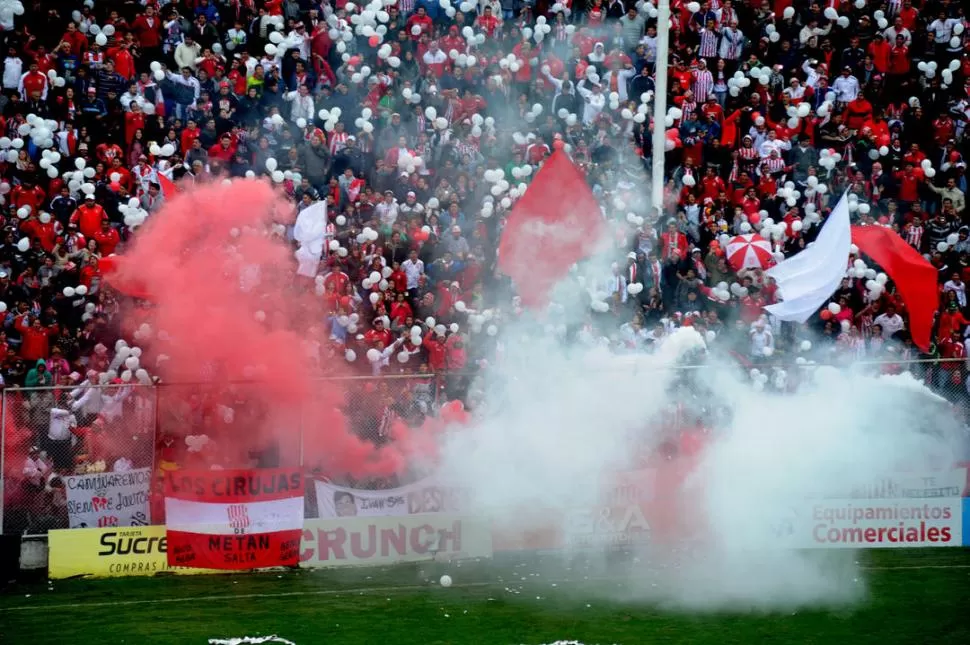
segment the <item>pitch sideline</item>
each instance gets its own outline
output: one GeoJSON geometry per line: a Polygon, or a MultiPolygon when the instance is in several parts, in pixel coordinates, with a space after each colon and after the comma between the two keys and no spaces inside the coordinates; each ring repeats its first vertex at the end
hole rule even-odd
{"type": "MultiPolygon", "coordinates": [[[[149,605],[155,605],[205,601],[322,596],[337,596],[343,594],[360,594],[368,592],[385,594],[426,590],[438,585],[400,585],[398,586],[372,587],[288,592],[233,594],[121,601],[26,605],[17,607],[0,608],[0,614],[6,613],[46,610],[149,605]]],[[[861,567],[866,571],[903,571],[951,569],[955,570],[970,569],[970,565],[916,565],[912,566],[861,567]]],[[[458,584],[453,584],[452,588],[467,589],[491,586],[500,586],[502,582],[490,581],[458,584]]],[[[563,584],[577,581],[573,579],[561,579],[547,582],[558,584],[563,584]]],[[[597,578],[592,581],[603,582],[617,580],[617,578],[597,578]]]]}

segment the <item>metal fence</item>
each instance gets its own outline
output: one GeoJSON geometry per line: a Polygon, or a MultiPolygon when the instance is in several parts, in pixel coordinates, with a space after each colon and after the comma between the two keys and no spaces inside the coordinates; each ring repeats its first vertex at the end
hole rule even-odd
{"type": "MultiPolygon", "coordinates": [[[[95,475],[143,473],[149,481],[150,512],[120,520],[124,523],[164,522],[160,476],[165,470],[178,468],[301,467],[309,474],[360,488],[383,488],[403,483],[379,477],[354,478],[332,463],[335,436],[354,436],[363,444],[384,445],[392,441],[394,423],[417,427],[436,414],[444,402],[465,396],[472,375],[413,375],[325,379],[309,382],[297,402],[289,402],[269,383],[120,385],[83,384],[73,388],[7,388],[0,397],[0,471],[2,475],[0,525],[4,534],[43,533],[50,529],[80,526],[69,511],[68,485],[95,475]]],[[[877,373],[911,372],[965,417],[969,402],[966,361],[934,361],[855,363],[852,368],[877,373]]],[[[801,371],[815,367],[792,361],[750,365],[739,363],[739,378],[749,378],[754,386],[783,393],[798,390],[801,371]],[[773,378],[784,369],[787,379],[773,378]]],[[[672,396],[670,409],[659,412],[658,421],[671,426],[702,424],[688,401],[672,396]]]]}
{"type": "Polygon", "coordinates": [[[338,434],[376,445],[387,443],[394,423],[416,426],[438,413],[442,379],[433,375],[336,378],[307,382],[298,403],[288,402],[270,383],[110,385],[84,383],[78,387],[8,388],[0,396],[0,468],[2,475],[0,522],[4,534],[41,533],[51,529],[75,526],[68,488],[83,479],[98,480],[97,474],[150,474],[150,511],[130,522],[162,523],[161,474],[168,468],[300,467],[333,480],[361,487],[383,487],[391,484],[378,478],[356,479],[339,470],[327,470],[328,440],[338,434]]]}

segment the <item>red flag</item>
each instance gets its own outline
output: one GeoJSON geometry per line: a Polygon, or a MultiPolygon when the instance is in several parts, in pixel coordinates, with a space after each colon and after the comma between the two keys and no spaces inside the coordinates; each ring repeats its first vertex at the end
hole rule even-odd
{"type": "Polygon", "coordinates": [[[179,191],[176,185],[172,180],[160,173],[158,175],[158,182],[164,198],[167,200],[174,198],[179,191]]]}
{"type": "Polygon", "coordinates": [[[861,252],[874,260],[895,283],[909,314],[909,330],[914,344],[924,352],[929,350],[933,321],[938,305],[937,270],[912,247],[891,229],[879,226],[852,226],[851,231],[852,239],[861,252]]]}
{"type": "Polygon", "coordinates": [[[165,506],[168,564],[172,566],[219,569],[247,569],[297,565],[299,561],[299,548],[303,527],[304,505],[304,483],[301,471],[294,469],[255,469],[249,470],[196,471],[171,471],[166,474],[165,506]]]}
{"type": "Polygon", "coordinates": [[[523,197],[517,201],[508,218],[499,246],[498,268],[513,280],[524,305],[532,307],[542,306],[547,302],[550,290],[564,277],[573,265],[593,252],[604,230],[604,224],[599,205],[580,170],[576,168],[561,147],[561,142],[555,142],[555,150],[543,165],[523,197]]]}

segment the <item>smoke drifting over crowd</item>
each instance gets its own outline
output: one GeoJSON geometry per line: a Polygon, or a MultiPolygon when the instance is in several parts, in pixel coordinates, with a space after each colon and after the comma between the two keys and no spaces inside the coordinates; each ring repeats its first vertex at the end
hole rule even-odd
{"type": "MultiPolygon", "coordinates": [[[[153,335],[146,358],[171,382],[257,381],[219,390],[221,414],[204,427],[228,462],[277,442],[283,462],[296,460],[301,447],[296,428],[305,428],[302,450],[307,464],[364,475],[428,471],[469,491],[474,512],[486,513],[500,528],[523,531],[557,514],[568,538],[570,509],[595,506],[620,472],[668,462],[656,458],[672,437],[659,421],[676,403],[704,418],[702,445],[678,475],[652,481],[657,508],[665,510],[649,519],[656,544],[639,554],[644,565],[624,571],[624,598],[691,609],[751,608],[769,609],[848,602],[861,596],[860,572],[851,555],[823,560],[777,546],[777,528],[799,501],[814,497],[838,497],[909,468],[949,465],[958,451],[951,433],[956,426],[942,417],[933,420],[934,433],[913,418],[928,419],[920,383],[815,369],[796,395],[757,392],[735,366],[707,352],[708,339],[687,327],[666,338],[652,355],[618,357],[582,335],[588,309],[604,297],[595,287],[610,265],[596,258],[571,271],[555,292],[573,297],[515,318],[495,309],[487,319],[506,321],[498,337],[504,360],[484,371],[472,385],[473,418],[433,420],[417,431],[395,424],[390,442],[379,448],[352,433],[340,408],[342,389],[313,380],[329,362],[343,365],[343,358],[311,351],[326,339],[313,286],[294,282],[292,252],[279,233],[293,217],[266,182],[239,181],[196,188],[180,196],[149,222],[125,260],[121,277],[142,284],[154,303],[146,319],[153,335]],[[682,369],[701,360],[704,369],[682,369]]],[[[164,403],[174,410],[191,406],[199,392],[187,387],[164,403]]],[[[487,313],[469,311],[470,327],[487,313]]]]}
{"type": "MultiPolygon", "coordinates": [[[[295,278],[293,252],[283,238],[285,227],[295,219],[292,209],[267,182],[236,180],[232,184],[212,183],[180,194],[146,224],[120,268],[116,279],[137,285],[150,297],[151,307],[139,315],[149,336],[147,362],[172,386],[162,389],[162,418],[175,417],[176,430],[198,435],[205,433],[213,443],[206,450],[228,464],[241,464],[272,447],[274,462],[297,464],[302,453],[307,464],[335,472],[350,472],[357,476],[386,475],[402,470],[405,461],[394,444],[381,450],[352,433],[342,412],[343,390],[318,378],[324,373],[319,348],[327,337],[312,281],[301,283],[295,278]],[[199,407],[207,409],[203,424],[190,422],[199,407]]],[[[327,373],[338,373],[343,358],[331,359],[327,373]]]]}

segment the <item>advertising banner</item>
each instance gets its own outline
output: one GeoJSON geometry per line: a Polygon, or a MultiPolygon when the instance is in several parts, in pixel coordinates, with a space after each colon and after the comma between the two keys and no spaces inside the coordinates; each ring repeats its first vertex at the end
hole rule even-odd
{"type": "Polygon", "coordinates": [[[68,519],[70,528],[141,526],[150,524],[149,492],[151,476],[149,467],[122,472],[110,472],[69,476],[63,477],[66,489],[68,519]]]}
{"type": "Polygon", "coordinates": [[[256,469],[250,470],[198,471],[167,472],[165,494],[169,565],[223,569],[248,569],[297,565],[304,513],[304,481],[301,471],[294,469],[256,469]]]}
{"type": "Polygon", "coordinates": [[[829,500],[807,503],[796,511],[788,522],[783,522],[778,532],[779,546],[802,549],[835,548],[890,548],[963,546],[963,500],[955,497],[904,501],[868,500],[829,500]]]}
{"type": "Polygon", "coordinates": [[[347,488],[319,480],[315,481],[318,515],[322,519],[340,517],[359,516],[363,517],[402,516],[421,513],[460,513],[467,510],[461,489],[443,484],[434,478],[426,478],[412,484],[398,488],[379,490],[367,490],[347,488]]]}
{"type": "Polygon", "coordinates": [[[645,543],[661,533],[673,532],[683,519],[676,512],[677,503],[662,495],[658,495],[658,490],[674,490],[684,473],[679,469],[670,468],[665,470],[647,469],[618,473],[609,477],[597,504],[578,506],[567,509],[535,509],[529,512],[528,527],[495,525],[493,535],[493,547],[496,552],[619,547],[645,543]]]}
{"type": "Polygon", "coordinates": [[[836,497],[820,497],[793,504],[786,516],[780,518],[774,529],[778,545],[783,548],[884,548],[962,546],[964,539],[964,504],[961,498],[967,491],[967,468],[936,471],[899,473],[847,491],[836,497]]]}
{"type": "Polygon", "coordinates": [[[166,530],[163,525],[125,528],[102,528],[53,530],[48,533],[49,547],[49,579],[61,579],[82,576],[102,577],[147,576],[163,573],[174,574],[195,574],[220,573],[214,570],[169,567],[167,559],[167,545],[166,530]]]}
{"type": "MultiPolygon", "coordinates": [[[[303,529],[299,555],[301,568],[315,568],[346,566],[379,565],[422,560],[492,557],[491,532],[488,523],[479,519],[443,514],[429,514],[394,518],[345,518],[329,520],[307,520],[303,529]]],[[[167,553],[169,544],[164,525],[127,528],[55,530],[49,532],[49,578],[60,579],[82,576],[101,577],[148,576],[159,574],[176,574],[185,575],[223,573],[219,570],[169,566],[167,553]]]]}
{"type": "Polygon", "coordinates": [[[378,565],[425,560],[444,560],[479,557],[492,557],[492,543],[490,526],[485,520],[448,514],[434,513],[396,517],[347,517],[330,520],[307,520],[303,533],[300,558],[302,567],[311,568],[346,566],[378,565]]]}

